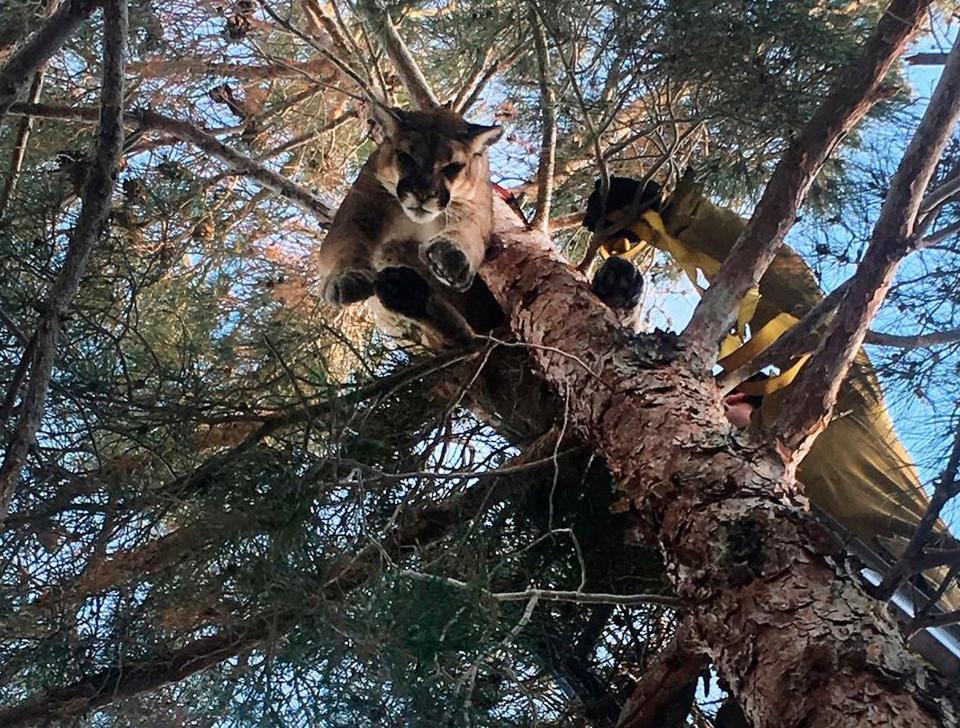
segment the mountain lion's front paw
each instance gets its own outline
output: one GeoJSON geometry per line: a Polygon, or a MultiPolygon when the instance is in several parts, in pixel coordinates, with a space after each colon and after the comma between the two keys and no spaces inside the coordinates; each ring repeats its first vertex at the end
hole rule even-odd
{"type": "Polygon", "coordinates": [[[457,291],[464,291],[470,288],[474,277],[474,271],[467,257],[459,247],[450,241],[442,238],[431,242],[422,249],[422,257],[432,273],[440,282],[457,291]]]}
{"type": "Polygon", "coordinates": [[[365,300],[373,295],[374,291],[373,283],[374,279],[373,270],[357,268],[344,270],[332,276],[325,286],[324,297],[328,303],[340,306],[365,300]]]}

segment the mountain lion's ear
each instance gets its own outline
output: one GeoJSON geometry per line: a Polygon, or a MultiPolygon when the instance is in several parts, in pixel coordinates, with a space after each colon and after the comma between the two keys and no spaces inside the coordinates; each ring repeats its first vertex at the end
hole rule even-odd
{"type": "Polygon", "coordinates": [[[395,137],[398,133],[403,123],[405,112],[401,109],[388,107],[377,103],[371,103],[369,109],[369,116],[376,124],[380,129],[384,137],[391,138],[395,137]]]}
{"type": "Polygon", "coordinates": [[[499,140],[503,133],[503,128],[499,126],[490,126],[468,123],[467,125],[466,140],[471,146],[475,153],[480,153],[487,147],[499,140]]]}

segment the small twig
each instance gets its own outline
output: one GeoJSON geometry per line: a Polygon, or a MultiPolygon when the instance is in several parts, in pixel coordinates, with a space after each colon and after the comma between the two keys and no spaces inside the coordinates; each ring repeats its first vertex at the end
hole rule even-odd
{"type": "MultiPolygon", "coordinates": [[[[17,128],[7,176],[0,191],[0,221],[4,216],[11,197],[15,189],[26,153],[28,143],[33,124],[33,117],[29,116],[22,118],[17,128]]],[[[38,101],[42,90],[45,75],[44,68],[41,67],[36,71],[26,98],[29,103],[34,103],[38,101]]]]}
{"type": "Polygon", "coordinates": [[[306,33],[295,27],[285,19],[280,16],[265,2],[261,2],[264,11],[281,27],[301,39],[331,62],[341,73],[355,83],[368,102],[382,106],[386,105],[373,90],[364,78],[357,73],[350,65],[306,33]]]}
{"type": "Polygon", "coordinates": [[[479,99],[481,94],[487,85],[494,76],[512,65],[526,49],[526,44],[522,42],[517,44],[508,52],[490,64],[472,87],[464,87],[457,96],[452,103],[452,107],[460,114],[466,114],[479,99]],[[465,97],[460,99],[461,94],[465,97]]]}
{"type": "Polygon", "coordinates": [[[535,229],[547,234],[550,215],[553,190],[557,135],[556,116],[556,96],[549,76],[550,70],[549,53],[543,31],[533,7],[529,8],[529,20],[536,51],[541,102],[542,132],[537,178],[537,195],[534,215],[530,225],[535,229]]]}
{"type": "MultiPolygon", "coordinates": [[[[531,588],[522,591],[510,592],[494,592],[484,589],[479,589],[485,596],[498,602],[527,601],[534,598],[539,600],[583,604],[605,604],[619,606],[632,606],[651,605],[675,608],[679,605],[679,600],[673,596],[658,594],[620,594],[585,592],[581,590],[556,590],[531,588]]],[[[402,576],[418,580],[437,583],[464,590],[476,590],[475,586],[457,579],[410,570],[403,569],[398,572],[402,576]]]]}
{"type": "MultiPolygon", "coordinates": [[[[585,125],[590,135],[600,181],[600,193],[601,199],[599,219],[604,220],[606,213],[607,198],[609,193],[610,181],[609,169],[603,152],[601,134],[597,129],[588,108],[585,97],[580,86],[572,60],[568,59],[562,49],[556,34],[550,25],[543,11],[534,0],[530,0],[530,6],[537,14],[543,27],[550,33],[571,87],[574,93],[585,125]]],[[[586,273],[602,242],[594,234],[586,254],[576,269],[582,273],[586,273]]]]}

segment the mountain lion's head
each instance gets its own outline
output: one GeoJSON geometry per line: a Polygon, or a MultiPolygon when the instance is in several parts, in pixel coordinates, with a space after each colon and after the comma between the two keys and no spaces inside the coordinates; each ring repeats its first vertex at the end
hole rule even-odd
{"type": "Polygon", "coordinates": [[[387,190],[394,194],[407,216],[415,222],[423,224],[435,218],[453,201],[470,198],[478,183],[487,184],[489,171],[485,150],[500,137],[503,128],[469,123],[458,114],[444,108],[427,111],[409,111],[377,108],[374,112],[374,118],[383,131],[384,141],[379,149],[374,174],[387,190]]]}

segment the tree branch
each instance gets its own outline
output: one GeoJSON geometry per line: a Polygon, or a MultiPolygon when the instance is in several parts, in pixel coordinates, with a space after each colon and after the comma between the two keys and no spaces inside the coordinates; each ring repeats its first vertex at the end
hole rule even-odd
{"type": "MultiPolygon", "coordinates": [[[[4,217],[10,198],[14,191],[25,155],[30,134],[33,124],[33,116],[23,117],[17,127],[7,175],[0,190],[0,221],[4,217]]],[[[44,75],[42,67],[36,73],[31,83],[31,87],[27,96],[28,103],[38,102],[43,83],[44,75]]]]}
{"type": "Polygon", "coordinates": [[[52,57],[69,38],[77,28],[91,13],[98,4],[97,0],[66,0],[61,6],[39,30],[11,56],[0,69],[0,121],[4,117],[16,98],[23,84],[52,57]]]}
{"type": "MultiPolygon", "coordinates": [[[[318,196],[252,159],[243,155],[221,142],[212,135],[187,122],[177,120],[151,111],[144,110],[124,113],[126,124],[148,130],[162,131],[176,138],[194,145],[225,164],[237,173],[248,177],[267,189],[289,200],[305,211],[311,213],[321,226],[325,227],[333,219],[334,209],[330,204],[318,196]]],[[[17,103],[12,108],[12,113],[27,114],[40,117],[88,123],[95,122],[98,114],[97,109],[61,107],[43,104],[31,104],[17,103]]]]}
{"type": "Polygon", "coordinates": [[[577,392],[568,402],[568,426],[602,453],[623,497],[617,508],[635,514],[637,532],[659,544],[666,572],[688,612],[694,639],[703,645],[750,720],[785,726],[846,724],[866,693],[877,697],[869,708],[877,723],[910,716],[911,725],[938,725],[939,714],[950,714],[953,705],[928,694],[913,677],[919,665],[909,656],[893,623],[878,617],[871,598],[844,572],[837,572],[838,544],[803,510],[792,475],[768,442],[747,434],[734,442],[717,398],[713,376],[687,361],[687,352],[667,333],[626,337],[613,312],[602,305],[544,235],[527,229],[503,203],[494,199],[496,243],[479,271],[544,378],[561,392],[577,392]],[[842,665],[825,685],[815,665],[842,665]],[[785,673],[790,675],[790,691],[782,690],[785,673]],[[851,633],[865,636],[863,640],[845,639],[851,633]]]}
{"type": "Polygon", "coordinates": [[[916,564],[921,560],[924,548],[929,541],[934,528],[946,503],[958,493],[957,475],[960,470],[960,426],[955,430],[952,448],[943,472],[938,480],[929,504],[924,515],[914,531],[910,541],[901,556],[886,573],[880,583],[873,590],[876,597],[886,600],[890,598],[909,577],[917,571],[916,564]]]}
{"type": "Polygon", "coordinates": [[[817,349],[787,394],[776,437],[782,452],[796,462],[804,456],[816,437],[828,424],[840,385],[863,342],[870,322],[883,302],[899,263],[916,245],[917,220],[925,191],[951,135],[960,112],[960,43],[956,43],[929,104],[893,178],[865,255],[835,316],[817,349]]]}
{"type": "Polygon", "coordinates": [[[41,724],[48,725],[53,721],[81,715],[115,701],[179,681],[282,635],[290,625],[290,616],[283,614],[256,617],[222,630],[216,634],[198,639],[181,648],[151,659],[123,661],[122,665],[106,669],[65,686],[46,691],[9,708],[0,709],[0,723],[7,728],[17,728],[41,724]]]}
{"type": "Polygon", "coordinates": [[[738,302],[756,285],[774,257],[777,248],[793,225],[800,205],[811,183],[827,158],[847,132],[858,122],[881,97],[881,85],[894,61],[901,53],[924,21],[929,0],[893,0],[864,46],[862,54],[840,77],[813,116],[790,145],[777,166],[748,224],[741,234],[726,261],[699,303],[682,338],[696,360],[706,369],[715,361],[719,342],[734,323],[738,302]]]}
{"type": "Polygon", "coordinates": [[[531,7],[529,11],[529,20],[536,51],[541,102],[542,124],[542,134],[537,177],[537,194],[535,210],[531,226],[545,233],[549,224],[553,191],[557,135],[556,118],[556,98],[549,76],[550,67],[548,50],[543,30],[538,20],[535,10],[531,7]]]}
{"type": "Polygon", "coordinates": [[[921,212],[929,214],[935,212],[944,203],[949,201],[960,193],[960,173],[937,187],[927,194],[923,199],[921,206],[921,212]]]}
{"type": "Polygon", "coordinates": [[[323,58],[301,61],[283,59],[259,65],[239,63],[211,63],[203,57],[180,57],[169,59],[158,59],[154,58],[130,64],[130,72],[143,79],[160,78],[185,74],[193,74],[204,77],[217,76],[224,76],[247,80],[269,80],[310,75],[320,76],[333,70],[339,71],[328,59],[323,58]]]}
{"type": "Polygon", "coordinates": [[[440,103],[406,45],[403,41],[385,9],[379,7],[375,0],[359,0],[358,7],[365,20],[373,30],[393,64],[408,94],[419,109],[426,110],[440,106],[440,103]]]}
{"type": "Polygon", "coordinates": [[[617,728],[655,728],[686,725],[686,720],[689,713],[698,676],[709,667],[709,661],[705,653],[689,648],[693,637],[681,626],[673,640],[644,670],[633,692],[624,705],[617,722],[617,728]]]}
{"type": "Polygon", "coordinates": [[[909,65],[945,65],[948,54],[939,52],[925,52],[923,53],[917,53],[906,57],[905,60],[909,65]]]}
{"type": "MultiPolygon", "coordinates": [[[[158,657],[139,661],[124,660],[121,665],[103,670],[66,686],[44,692],[7,709],[0,709],[0,724],[6,728],[19,728],[54,718],[62,720],[187,677],[263,644],[280,639],[304,613],[304,604],[294,608],[285,605],[223,629],[219,633],[190,642],[181,648],[158,657]]],[[[402,512],[393,531],[356,552],[335,558],[316,578],[316,605],[306,605],[306,611],[330,601],[339,600],[380,572],[384,560],[397,560],[405,549],[429,545],[451,533],[456,527],[483,513],[498,502],[519,492],[531,480],[508,476],[481,480],[461,495],[402,512]]],[[[528,448],[516,460],[516,465],[542,458],[553,451],[555,442],[552,434],[528,448]]]]}
{"type": "Polygon", "coordinates": [[[16,484],[42,420],[46,395],[49,388],[63,322],[79,286],[94,246],[107,219],[123,140],[122,114],[128,21],[126,0],[106,0],[104,7],[104,55],[99,127],[95,153],[82,194],[81,208],[62,268],[44,304],[44,312],[36,330],[30,370],[30,379],[22,404],[20,415],[0,469],[0,525],[5,521],[16,484]]]}
{"type": "Polygon", "coordinates": [[[864,343],[880,346],[908,349],[927,348],[960,342],[960,329],[954,329],[925,334],[899,335],[870,331],[866,332],[864,343]]]}
{"type": "MultiPolygon", "coordinates": [[[[33,123],[33,117],[22,118],[17,128],[10,162],[8,175],[0,191],[0,221],[4,217],[11,196],[15,188],[25,155],[33,123]]],[[[39,100],[44,81],[45,71],[45,63],[38,65],[33,75],[27,97],[27,102],[34,103],[39,100]]],[[[48,20],[60,6],[58,0],[51,0],[46,11],[48,20]]]]}
{"type": "Polygon", "coordinates": [[[472,85],[465,85],[458,93],[452,101],[452,108],[461,114],[466,114],[478,100],[485,87],[494,76],[512,65],[525,49],[524,43],[519,43],[510,50],[493,61],[481,74],[472,85]]]}

